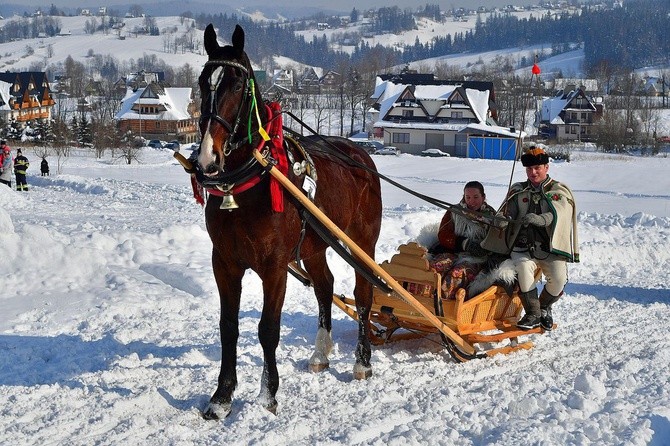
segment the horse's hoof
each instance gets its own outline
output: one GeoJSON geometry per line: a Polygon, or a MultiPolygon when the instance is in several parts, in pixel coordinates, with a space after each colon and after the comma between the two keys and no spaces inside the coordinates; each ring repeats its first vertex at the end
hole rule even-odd
{"type": "Polygon", "coordinates": [[[353,377],[356,380],[362,380],[370,378],[372,375],[372,368],[368,366],[368,367],[357,364],[354,366],[353,377]]]}
{"type": "Polygon", "coordinates": [[[312,356],[309,361],[309,367],[310,371],[316,373],[321,372],[329,367],[329,362],[328,357],[324,354],[317,351],[312,356]]]}
{"type": "Polygon", "coordinates": [[[329,368],[329,363],[310,363],[309,368],[310,372],[317,373],[321,372],[329,368]]]}
{"type": "Polygon", "coordinates": [[[274,415],[278,415],[277,414],[278,403],[276,402],[272,403],[274,404],[266,405],[265,408],[267,410],[274,415]]]}
{"type": "Polygon", "coordinates": [[[227,417],[231,413],[232,409],[232,403],[219,404],[210,402],[205,410],[202,415],[204,419],[209,420],[219,420],[227,417]]]}

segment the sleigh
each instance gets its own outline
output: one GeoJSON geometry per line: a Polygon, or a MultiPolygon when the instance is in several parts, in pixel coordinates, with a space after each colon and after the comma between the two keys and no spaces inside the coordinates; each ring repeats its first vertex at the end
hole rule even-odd
{"type": "MultiPolygon", "coordinates": [[[[343,232],[294,185],[274,167],[270,166],[257,150],[252,155],[306,208],[309,225],[340,255],[360,272],[367,270],[366,276],[375,285],[369,320],[371,327],[371,342],[378,345],[401,339],[424,337],[431,334],[439,334],[445,347],[454,359],[459,362],[533,348],[532,340],[520,342],[520,336],[545,332],[541,327],[529,330],[521,330],[516,327],[522,308],[518,287],[507,291],[504,286],[495,284],[475,296],[468,297],[465,289],[457,290],[456,299],[445,299],[441,292],[441,275],[430,267],[427,257],[427,249],[413,242],[399,246],[399,253],[379,265],[343,232]]],[[[354,298],[333,294],[333,303],[354,319],[359,320],[354,298]]],[[[288,265],[289,273],[307,285],[311,283],[310,276],[294,262],[288,265]]],[[[182,165],[189,167],[188,161],[175,154],[182,165]]],[[[539,269],[536,273],[536,280],[540,279],[539,269]]]]}
{"type": "MultiPolygon", "coordinates": [[[[373,336],[372,342],[378,345],[397,340],[424,337],[433,333],[438,333],[450,354],[459,362],[524,349],[530,349],[534,344],[530,341],[521,342],[519,338],[524,335],[544,332],[541,328],[525,331],[515,328],[522,309],[517,287],[510,289],[502,285],[493,285],[475,296],[468,298],[466,290],[462,288],[457,291],[455,300],[443,297],[441,287],[441,275],[429,266],[426,248],[412,242],[399,246],[399,253],[380,265],[413,299],[405,299],[397,293],[386,293],[378,288],[374,290],[370,320],[373,336]],[[434,319],[425,316],[426,310],[452,331],[445,333],[434,319]],[[465,351],[464,347],[472,347],[475,353],[465,351]]],[[[352,317],[357,318],[354,299],[342,296],[334,296],[334,303],[352,317]]]]}

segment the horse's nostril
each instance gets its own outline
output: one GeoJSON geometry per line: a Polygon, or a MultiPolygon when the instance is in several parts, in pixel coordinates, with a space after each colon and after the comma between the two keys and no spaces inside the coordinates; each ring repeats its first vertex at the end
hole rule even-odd
{"type": "Polygon", "coordinates": [[[218,172],[219,170],[218,166],[216,164],[212,163],[205,169],[205,173],[208,174],[213,174],[218,172]]]}

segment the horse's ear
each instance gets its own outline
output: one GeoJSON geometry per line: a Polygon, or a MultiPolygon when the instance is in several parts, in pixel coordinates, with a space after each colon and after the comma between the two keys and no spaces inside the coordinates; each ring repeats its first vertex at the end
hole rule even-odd
{"type": "Polygon", "coordinates": [[[209,56],[212,56],[217,49],[218,51],[219,45],[217,39],[216,32],[211,22],[206,28],[204,34],[204,46],[206,51],[209,56]]]}
{"type": "Polygon", "coordinates": [[[232,44],[238,58],[242,57],[244,46],[244,31],[240,25],[237,24],[232,36],[232,44]]]}

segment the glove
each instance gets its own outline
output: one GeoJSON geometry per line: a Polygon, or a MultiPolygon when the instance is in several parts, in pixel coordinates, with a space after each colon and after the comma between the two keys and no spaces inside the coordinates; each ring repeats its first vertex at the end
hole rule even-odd
{"type": "Polygon", "coordinates": [[[487,255],[488,251],[480,246],[480,244],[471,240],[466,238],[462,243],[463,252],[464,251],[476,257],[483,257],[487,255]]]}
{"type": "Polygon", "coordinates": [[[496,218],[493,223],[493,226],[502,230],[506,229],[509,224],[509,220],[506,218],[502,217],[500,218],[496,218]]]}
{"type": "Polygon", "coordinates": [[[522,217],[521,222],[523,226],[527,226],[531,225],[541,227],[545,227],[549,225],[550,221],[548,222],[544,215],[545,214],[539,214],[529,213],[522,217]]]}

